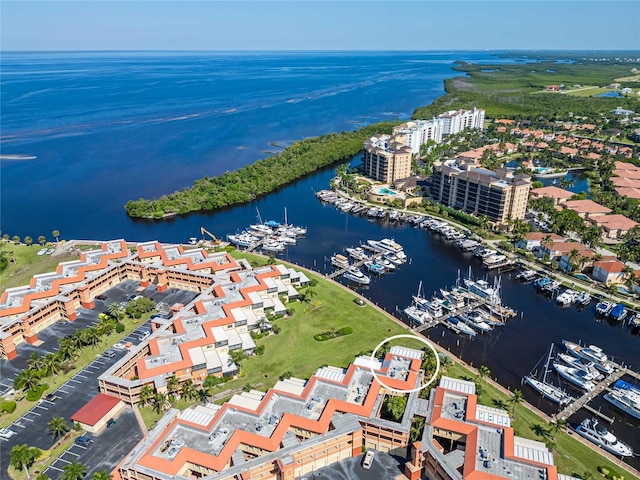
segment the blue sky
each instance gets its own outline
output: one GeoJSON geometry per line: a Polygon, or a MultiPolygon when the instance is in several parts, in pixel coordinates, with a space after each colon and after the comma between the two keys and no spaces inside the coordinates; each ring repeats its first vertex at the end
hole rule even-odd
{"type": "Polygon", "coordinates": [[[487,1],[432,0],[414,1],[255,1],[97,1],[56,1],[2,0],[0,8],[1,50],[359,50],[564,49],[617,49],[640,50],[640,1],[572,1],[538,0],[533,2],[521,0],[487,1]]]}

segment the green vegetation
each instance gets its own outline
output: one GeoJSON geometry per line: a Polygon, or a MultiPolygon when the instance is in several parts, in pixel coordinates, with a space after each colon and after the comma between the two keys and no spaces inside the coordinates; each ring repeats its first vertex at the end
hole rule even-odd
{"type": "Polygon", "coordinates": [[[396,422],[400,422],[401,421],[405,411],[407,403],[407,396],[403,395],[387,395],[384,400],[382,405],[381,412],[381,416],[382,418],[396,422]]]}
{"type": "MultiPolygon", "coordinates": [[[[593,474],[594,478],[599,477],[597,470],[601,465],[611,471],[618,471],[622,469],[615,465],[592,449],[573,438],[570,433],[562,431],[563,426],[557,427],[553,424],[549,425],[544,420],[522,403],[521,394],[514,393],[510,396],[498,389],[486,380],[490,375],[488,369],[480,367],[480,373],[476,376],[470,371],[456,362],[448,368],[448,375],[453,377],[477,382],[478,403],[507,410],[513,415],[512,426],[518,436],[543,442],[553,451],[555,463],[560,473],[571,475],[580,475],[583,479],[585,471],[593,474]]],[[[625,471],[624,476],[626,480],[640,480],[625,471]]]]}
{"type": "Polygon", "coordinates": [[[179,215],[197,211],[209,211],[232,205],[248,202],[262,195],[269,193],[286,184],[336,162],[350,158],[362,150],[364,140],[375,134],[390,133],[394,124],[389,121],[366,126],[356,131],[345,131],[302,140],[294,143],[281,152],[236,170],[213,178],[207,177],[195,181],[193,186],[153,200],[142,199],[129,201],[125,206],[126,213],[131,217],[160,219],[167,216],[179,215]]]}
{"type": "MultiPolygon", "coordinates": [[[[529,118],[543,116],[549,119],[561,114],[571,112],[576,115],[596,116],[603,112],[607,112],[619,106],[634,110],[638,108],[638,100],[630,97],[612,98],[575,96],[551,92],[541,92],[545,85],[594,85],[605,86],[613,82],[615,78],[629,75],[631,66],[604,62],[600,63],[588,62],[569,64],[559,64],[552,60],[535,63],[492,66],[471,64],[460,61],[454,70],[465,73],[467,77],[457,77],[445,80],[446,95],[438,98],[428,106],[419,107],[414,111],[413,118],[430,118],[443,112],[454,109],[480,107],[486,110],[488,117],[529,118]]],[[[621,86],[638,86],[630,82],[621,86]]]]}
{"type": "Polygon", "coordinates": [[[353,329],[350,327],[344,327],[337,330],[331,330],[318,334],[314,335],[315,340],[321,342],[332,339],[351,334],[353,333],[353,329]]]}

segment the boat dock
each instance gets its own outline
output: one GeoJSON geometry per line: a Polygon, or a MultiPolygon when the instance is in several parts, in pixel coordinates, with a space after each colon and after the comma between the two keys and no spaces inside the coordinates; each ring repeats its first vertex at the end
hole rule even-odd
{"type": "Polygon", "coordinates": [[[615,367],[615,371],[595,386],[593,390],[588,392],[569,404],[557,414],[557,418],[567,419],[582,408],[612,424],[615,419],[605,415],[588,404],[591,400],[599,395],[604,391],[609,389],[610,386],[625,375],[630,375],[637,379],[640,378],[640,374],[615,363],[611,362],[615,367]]]}

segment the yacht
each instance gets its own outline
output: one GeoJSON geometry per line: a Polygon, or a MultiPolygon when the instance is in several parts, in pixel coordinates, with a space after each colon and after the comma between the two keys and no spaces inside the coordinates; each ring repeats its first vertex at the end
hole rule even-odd
{"type": "Polygon", "coordinates": [[[362,285],[368,285],[370,282],[370,277],[366,276],[359,268],[355,267],[350,267],[347,271],[343,273],[343,277],[348,280],[355,283],[362,285]]]}
{"type": "Polygon", "coordinates": [[[461,313],[463,314],[458,315],[458,318],[471,327],[483,333],[491,331],[492,327],[488,324],[480,317],[476,316],[472,316],[466,313],[461,313]]]}
{"type": "Polygon", "coordinates": [[[501,304],[501,299],[499,293],[499,288],[495,288],[490,285],[487,281],[481,279],[475,281],[470,278],[465,278],[464,281],[465,286],[473,293],[492,302],[494,304],[501,304]]]}
{"type": "Polygon", "coordinates": [[[239,247],[249,248],[254,246],[259,240],[259,238],[251,234],[242,232],[244,233],[232,234],[227,235],[227,239],[230,243],[239,247]]]}
{"type": "Polygon", "coordinates": [[[403,247],[392,239],[386,238],[380,240],[368,240],[367,243],[373,248],[381,252],[386,253],[392,253],[401,258],[406,258],[406,257],[403,251],[403,247]]]}
{"type": "Polygon", "coordinates": [[[625,319],[628,315],[628,311],[623,303],[617,303],[608,313],[609,318],[619,322],[625,319]]]}
{"type": "Polygon", "coordinates": [[[626,413],[640,420],[640,388],[623,380],[619,380],[614,383],[610,392],[604,395],[604,399],[626,413]]]}
{"type": "Polygon", "coordinates": [[[261,247],[263,251],[270,253],[277,253],[284,252],[286,248],[285,244],[281,242],[274,240],[270,240],[266,242],[261,246],[261,247]]]}
{"type": "Polygon", "coordinates": [[[606,315],[613,309],[614,305],[613,303],[606,300],[602,300],[596,304],[596,314],[601,315],[606,315]]]}
{"type": "Polygon", "coordinates": [[[571,305],[574,301],[575,296],[574,295],[575,291],[567,289],[556,297],[556,302],[560,305],[564,307],[571,305]]]}
{"type": "Polygon", "coordinates": [[[374,259],[376,263],[384,267],[387,272],[395,271],[396,267],[397,266],[383,256],[379,256],[374,259]]]}
{"type": "Polygon", "coordinates": [[[613,366],[610,363],[607,356],[600,347],[594,345],[590,345],[586,347],[583,347],[573,342],[566,340],[561,341],[569,353],[575,356],[594,363],[595,367],[599,370],[607,374],[611,374],[614,370],[613,366]]]}
{"type": "Polygon", "coordinates": [[[366,253],[362,247],[356,247],[354,248],[350,247],[345,249],[349,256],[354,259],[358,261],[368,260],[370,258],[369,257],[366,253]]]}
{"type": "Polygon", "coordinates": [[[575,385],[587,391],[592,391],[596,386],[589,380],[585,378],[587,374],[586,371],[572,367],[567,366],[561,363],[555,362],[554,361],[553,366],[557,373],[564,378],[575,385]]]}
{"type": "Polygon", "coordinates": [[[546,286],[546,285],[552,281],[551,278],[544,276],[546,277],[541,277],[534,281],[533,284],[535,288],[539,290],[543,290],[546,286]]]}
{"type": "Polygon", "coordinates": [[[524,377],[523,381],[543,396],[548,399],[563,406],[568,404],[575,399],[560,388],[548,382],[547,378],[550,370],[549,365],[552,355],[554,344],[552,344],[548,353],[544,367],[544,373],[541,380],[537,378],[533,371],[524,377]]]}
{"type": "Polygon", "coordinates": [[[385,273],[385,268],[381,265],[378,264],[373,261],[369,261],[364,263],[364,264],[368,271],[372,273],[377,275],[381,275],[385,273]]]}
{"type": "Polygon", "coordinates": [[[578,294],[576,301],[577,304],[584,306],[588,305],[591,301],[591,296],[587,291],[583,291],[578,294]]]}
{"type": "Polygon", "coordinates": [[[536,274],[537,273],[533,270],[526,269],[516,274],[515,278],[520,280],[523,281],[532,281],[536,274]]]}
{"type": "Polygon", "coordinates": [[[335,267],[340,269],[347,268],[350,266],[348,258],[343,255],[339,254],[334,254],[331,258],[331,264],[335,267]]]}
{"type": "Polygon", "coordinates": [[[476,331],[454,316],[452,316],[447,319],[447,323],[446,325],[457,333],[467,335],[473,337],[477,335],[476,331]]]}
{"type": "Polygon", "coordinates": [[[595,418],[590,419],[586,417],[575,430],[579,435],[587,439],[593,443],[601,447],[608,452],[616,456],[625,457],[633,456],[634,453],[630,446],[619,441],[615,435],[608,431],[605,427],[601,426],[595,418]]]}
{"type": "Polygon", "coordinates": [[[387,254],[383,257],[386,259],[390,262],[396,266],[400,266],[405,262],[394,254],[387,254]]]}
{"type": "Polygon", "coordinates": [[[425,305],[425,309],[432,317],[437,318],[444,316],[444,312],[443,301],[440,299],[435,298],[430,301],[424,299],[425,305]]]}
{"type": "Polygon", "coordinates": [[[582,370],[586,371],[585,378],[589,380],[600,380],[604,378],[602,374],[597,370],[592,362],[586,362],[580,359],[566,353],[559,353],[556,357],[565,363],[569,366],[582,370]]]}
{"type": "Polygon", "coordinates": [[[419,308],[414,305],[411,305],[406,308],[403,311],[408,317],[420,325],[427,323],[432,319],[431,315],[427,312],[419,308]]]}

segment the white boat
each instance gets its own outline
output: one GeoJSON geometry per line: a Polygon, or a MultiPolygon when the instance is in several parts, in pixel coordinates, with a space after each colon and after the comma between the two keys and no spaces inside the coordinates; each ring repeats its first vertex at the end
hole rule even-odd
{"type": "Polygon", "coordinates": [[[608,313],[609,318],[619,322],[625,319],[628,315],[628,311],[623,303],[617,303],[608,313]]]}
{"type": "Polygon", "coordinates": [[[384,267],[372,261],[369,261],[364,263],[364,264],[368,271],[372,273],[377,275],[381,275],[385,273],[385,271],[386,271],[384,267]]]}
{"type": "Polygon", "coordinates": [[[362,285],[368,285],[370,282],[370,277],[362,273],[360,269],[356,267],[350,267],[347,271],[343,273],[343,277],[348,280],[355,283],[362,285]]]}
{"type": "Polygon", "coordinates": [[[396,267],[396,265],[391,262],[383,256],[379,256],[375,258],[375,262],[380,265],[384,267],[386,271],[395,271],[396,267]]]}
{"type": "Polygon", "coordinates": [[[279,242],[275,240],[270,240],[261,245],[261,249],[266,252],[271,253],[278,253],[283,252],[286,248],[285,244],[281,242],[279,242]]]}
{"type": "Polygon", "coordinates": [[[532,373],[524,377],[524,382],[546,398],[562,406],[570,403],[573,399],[573,397],[569,395],[560,388],[548,382],[547,379],[549,371],[549,365],[552,355],[554,345],[552,343],[544,367],[544,372],[542,380],[537,379],[535,375],[532,373]]]}
{"type": "Polygon", "coordinates": [[[586,362],[579,358],[573,356],[566,353],[559,353],[556,357],[566,364],[572,367],[583,370],[586,372],[585,378],[589,380],[600,380],[604,377],[594,366],[593,362],[586,362]]]}
{"type": "Polygon", "coordinates": [[[613,309],[614,305],[613,303],[606,300],[602,300],[596,304],[596,314],[602,315],[606,315],[613,309]]]}
{"type": "Polygon", "coordinates": [[[394,264],[396,266],[401,266],[405,261],[401,259],[394,254],[387,254],[383,257],[386,259],[390,262],[394,264]]]}
{"type": "Polygon", "coordinates": [[[634,385],[621,380],[619,380],[614,383],[610,392],[604,395],[604,399],[626,413],[640,420],[640,388],[634,385]]]}
{"type": "Polygon", "coordinates": [[[615,370],[608,360],[607,355],[603,352],[601,348],[595,345],[590,345],[586,347],[583,347],[576,343],[567,340],[563,340],[562,343],[566,347],[568,352],[577,357],[593,363],[597,369],[607,374],[610,374],[615,370]]]}
{"type": "Polygon", "coordinates": [[[568,306],[572,304],[576,301],[578,293],[571,289],[567,289],[556,297],[556,302],[562,306],[568,306]]]}
{"type": "Polygon", "coordinates": [[[591,295],[586,291],[584,291],[579,293],[577,298],[576,301],[577,304],[584,306],[588,305],[591,301],[591,295]]]}
{"type": "Polygon", "coordinates": [[[476,331],[457,318],[457,317],[452,316],[447,319],[447,326],[453,330],[457,333],[467,335],[473,337],[477,335],[476,331]]]}
{"type": "Polygon", "coordinates": [[[366,253],[361,247],[357,247],[353,248],[349,247],[345,249],[349,256],[354,259],[360,261],[367,260],[370,258],[369,257],[366,253]]]}
{"type": "Polygon", "coordinates": [[[472,328],[484,333],[491,331],[492,327],[484,321],[481,317],[475,316],[471,316],[465,312],[461,314],[457,317],[472,328]]]}
{"type": "Polygon", "coordinates": [[[585,378],[586,372],[582,370],[572,367],[570,367],[558,362],[554,362],[553,366],[557,373],[564,378],[578,387],[587,391],[592,391],[596,386],[589,380],[585,378]]]}
{"type": "Polygon", "coordinates": [[[534,270],[524,269],[526,270],[523,270],[517,274],[516,274],[515,278],[524,281],[530,281],[535,277],[536,273],[534,270]]]}
{"type": "Polygon", "coordinates": [[[411,306],[406,307],[403,311],[408,317],[417,323],[421,325],[428,322],[432,319],[431,315],[427,312],[419,308],[414,305],[409,305],[411,306]]]}
{"type": "Polygon", "coordinates": [[[253,247],[259,240],[259,238],[255,236],[248,233],[241,233],[239,234],[231,234],[227,235],[227,239],[230,243],[239,247],[245,247],[243,248],[253,247]]]}
{"type": "Polygon", "coordinates": [[[501,300],[499,292],[499,287],[494,287],[490,285],[487,281],[481,279],[477,280],[472,280],[470,277],[463,280],[466,287],[473,293],[479,296],[488,300],[495,305],[496,304],[500,304],[501,300]]]}
{"type": "Polygon", "coordinates": [[[575,430],[579,435],[587,439],[593,443],[599,446],[611,454],[622,457],[634,456],[634,453],[631,447],[619,441],[615,435],[608,431],[605,427],[601,426],[595,418],[590,419],[586,417],[575,430]]]}
{"type": "Polygon", "coordinates": [[[392,253],[401,258],[406,258],[406,255],[404,254],[403,247],[392,239],[384,238],[380,240],[368,240],[367,243],[373,248],[381,252],[386,253],[392,253]]]}
{"type": "Polygon", "coordinates": [[[423,299],[425,303],[424,308],[432,317],[437,318],[444,316],[444,312],[443,301],[439,299],[432,299],[431,301],[423,299]]]}
{"type": "Polygon", "coordinates": [[[334,254],[331,258],[331,263],[334,267],[339,268],[339,269],[348,268],[350,264],[348,258],[343,255],[339,254],[334,254]]]}

